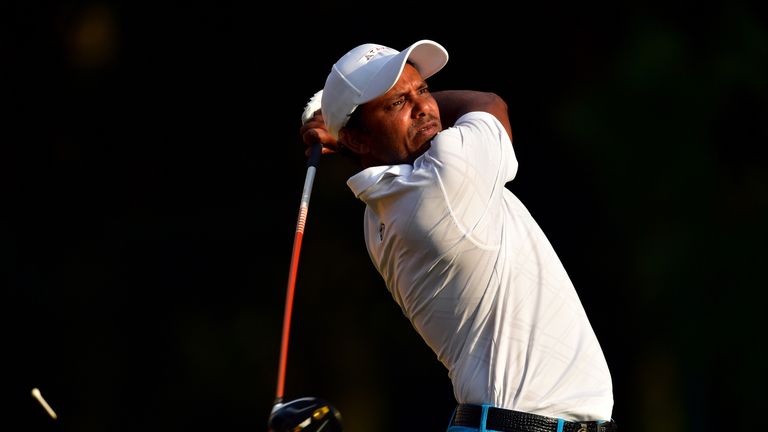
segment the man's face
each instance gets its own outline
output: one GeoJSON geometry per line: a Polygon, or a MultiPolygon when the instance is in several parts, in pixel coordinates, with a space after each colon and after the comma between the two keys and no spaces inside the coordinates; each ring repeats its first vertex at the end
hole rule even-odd
{"type": "Polygon", "coordinates": [[[365,104],[358,107],[362,129],[353,132],[359,145],[355,152],[360,154],[364,166],[387,165],[405,163],[411,163],[428,149],[432,138],[442,129],[437,103],[429,91],[425,81],[413,66],[406,64],[398,81],[387,93],[365,104]]]}

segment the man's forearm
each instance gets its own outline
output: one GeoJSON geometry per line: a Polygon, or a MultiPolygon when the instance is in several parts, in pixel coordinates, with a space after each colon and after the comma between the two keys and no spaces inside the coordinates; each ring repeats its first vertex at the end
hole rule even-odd
{"type": "Polygon", "coordinates": [[[454,125],[457,119],[466,113],[476,111],[488,112],[497,117],[504,127],[511,138],[511,128],[508,116],[506,102],[494,93],[468,90],[446,90],[431,93],[439,105],[442,126],[446,128],[454,125]]]}

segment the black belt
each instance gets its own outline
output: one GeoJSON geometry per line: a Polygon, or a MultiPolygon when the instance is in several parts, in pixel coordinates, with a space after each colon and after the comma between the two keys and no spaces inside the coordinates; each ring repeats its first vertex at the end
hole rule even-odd
{"type": "MultiPolygon", "coordinates": [[[[492,431],[509,432],[558,432],[558,419],[518,411],[489,407],[485,428],[492,431]]],[[[482,416],[482,407],[478,405],[459,404],[456,409],[450,425],[479,428],[482,416]]],[[[613,432],[617,431],[616,423],[612,420],[603,422],[591,421],[580,422],[576,421],[563,421],[562,432],[613,432]]]]}

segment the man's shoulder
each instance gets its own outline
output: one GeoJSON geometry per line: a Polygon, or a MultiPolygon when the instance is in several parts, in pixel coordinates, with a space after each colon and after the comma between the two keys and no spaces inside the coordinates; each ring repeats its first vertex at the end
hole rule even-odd
{"type": "Polygon", "coordinates": [[[498,137],[498,131],[503,130],[503,126],[499,120],[490,113],[482,111],[474,111],[464,114],[458,118],[454,125],[445,129],[434,138],[439,141],[444,140],[464,140],[470,136],[484,135],[490,137],[498,137]]]}
{"type": "Polygon", "coordinates": [[[466,113],[457,119],[455,126],[459,126],[463,124],[472,123],[484,123],[494,125],[497,123],[501,124],[496,117],[489,113],[484,111],[472,111],[467,113],[466,113]]]}

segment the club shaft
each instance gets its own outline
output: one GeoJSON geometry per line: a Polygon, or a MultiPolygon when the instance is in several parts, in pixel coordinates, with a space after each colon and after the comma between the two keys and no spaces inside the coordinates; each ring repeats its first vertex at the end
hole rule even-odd
{"type": "Polygon", "coordinates": [[[317,166],[322,150],[322,145],[318,143],[312,147],[299,208],[299,213],[295,232],[291,258],[285,304],[279,364],[276,397],[277,402],[282,400],[284,393],[287,359],[292,311],[300,252],[307,218],[309,204],[317,166]]]}

